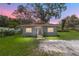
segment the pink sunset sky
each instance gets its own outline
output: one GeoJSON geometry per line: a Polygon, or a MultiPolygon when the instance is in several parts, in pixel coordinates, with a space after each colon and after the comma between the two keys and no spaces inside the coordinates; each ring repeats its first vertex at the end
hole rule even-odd
{"type": "MultiPolygon", "coordinates": [[[[61,19],[55,20],[56,19],[51,19],[50,23],[54,23],[54,24],[59,22],[62,18],[73,15],[74,13],[78,18],[79,16],[79,3],[69,3],[65,4],[67,5],[67,10],[66,11],[62,13],[62,15],[61,19]]],[[[4,3],[0,3],[0,15],[4,15],[12,18],[15,18],[12,14],[14,10],[16,10],[18,5],[22,5],[20,4],[26,5],[22,3],[21,4],[19,3],[15,3],[17,4],[13,3],[10,5],[4,3]]]]}
{"type": "Polygon", "coordinates": [[[1,15],[4,15],[12,18],[16,18],[12,15],[13,10],[9,10],[5,9],[2,8],[0,11],[1,15]]]}

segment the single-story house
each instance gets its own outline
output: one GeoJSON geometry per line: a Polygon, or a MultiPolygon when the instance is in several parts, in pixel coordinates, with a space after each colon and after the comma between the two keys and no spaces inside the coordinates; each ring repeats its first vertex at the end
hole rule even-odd
{"type": "Polygon", "coordinates": [[[35,36],[39,35],[46,36],[53,36],[57,35],[57,31],[56,27],[57,29],[57,24],[25,24],[27,25],[22,25],[20,26],[22,31],[22,35],[25,36],[35,36]]]}

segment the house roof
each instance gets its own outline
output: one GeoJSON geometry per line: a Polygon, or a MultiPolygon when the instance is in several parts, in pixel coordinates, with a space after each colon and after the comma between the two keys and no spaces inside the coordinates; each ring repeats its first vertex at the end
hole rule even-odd
{"type": "Polygon", "coordinates": [[[57,24],[26,24],[24,25],[19,25],[22,27],[29,27],[32,26],[30,27],[37,26],[50,26],[57,27],[59,25],[57,24]]]}

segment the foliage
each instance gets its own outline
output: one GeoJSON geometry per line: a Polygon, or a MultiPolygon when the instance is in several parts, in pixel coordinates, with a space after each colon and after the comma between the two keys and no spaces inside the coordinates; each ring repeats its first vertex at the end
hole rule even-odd
{"type": "Polygon", "coordinates": [[[19,21],[15,20],[8,20],[7,25],[7,27],[12,28],[14,28],[19,25],[19,21]]]}
{"type": "MultiPolygon", "coordinates": [[[[66,7],[64,3],[51,3],[53,4],[49,3],[34,3],[36,4],[30,3],[32,4],[26,4],[26,6],[20,5],[16,8],[18,9],[14,11],[13,14],[15,16],[19,19],[20,19],[21,24],[23,20],[24,21],[27,21],[25,22],[30,21],[31,19],[32,23],[36,21],[38,21],[39,18],[41,22],[42,23],[48,23],[46,22],[50,21],[51,16],[52,17],[59,18],[61,17],[61,13],[66,10],[66,7]]],[[[26,24],[27,24],[28,23],[26,23],[26,24]]]]}
{"type": "Polygon", "coordinates": [[[60,18],[61,17],[61,13],[66,10],[66,7],[64,3],[57,3],[49,4],[51,3],[46,3],[44,4],[35,4],[35,10],[36,8],[35,12],[36,10],[38,15],[39,14],[37,17],[39,16],[41,20],[45,22],[46,23],[49,21],[52,16],[56,18],[60,18]]]}
{"type": "Polygon", "coordinates": [[[0,36],[2,37],[7,36],[11,36],[16,34],[20,34],[21,29],[20,31],[20,29],[10,28],[4,27],[0,27],[0,36]]]}
{"type": "Polygon", "coordinates": [[[24,24],[22,23],[26,24],[24,23],[28,24],[26,23],[32,23],[31,16],[31,12],[24,7],[26,6],[20,5],[16,8],[18,9],[16,10],[12,13],[19,21],[20,19],[20,24],[24,24]],[[26,20],[27,20],[27,21],[26,22],[26,20]]]}
{"type": "Polygon", "coordinates": [[[6,30],[8,31],[4,31],[3,34],[4,32],[4,36],[10,36],[15,34],[15,31],[11,30],[11,31],[6,30]]]}
{"type": "Polygon", "coordinates": [[[62,21],[62,31],[64,31],[64,29],[66,21],[64,18],[62,21]]]}
{"type": "Polygon", "coordinates": [[[0,35],[1,37],[6,36],[10,36],[15,34],[15,31],[13,30],[3,30],[0,32],[1,34],[0,35]]]}
{"type": "Polygon", "coordinates": [[[75,25],[79,25],[79,19],[76,15],[72,15],[69,21],[69,27],[72,27],[74,30],[75,26],[75,25]]]}
{"type": "Polygon", "coordinates": [[[8,18],[9,17],[0,15],[0,27],[6,27],[7,26],[7,22],[8,18]]]}
{"type": "Polygon", "coordinates": [[[19,21],[15,19],[11,18],[9,18],[6,16],[4,16],[0,15],[0,27],[7,27],[14,28],[19,25],[19,21]]]}
{"type": "Polygon", "coordinates": [[[71,15],[73,16],[67,16],[66,18],[62,19],[62,21],[65,20],[65,21],[61,23],[62,29],[64,28],[68,29],[69,28],[75,29],[75,26],[78,25],[79,25],[79,18],[75,15],[71,15]]]}

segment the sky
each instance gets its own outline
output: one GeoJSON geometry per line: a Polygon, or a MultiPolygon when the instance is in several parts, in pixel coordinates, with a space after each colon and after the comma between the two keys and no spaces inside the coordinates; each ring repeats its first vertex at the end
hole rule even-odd
{"type": "MultiPolygon", "coordinates": [[[[10,17],[15,18],[12,14],[13,11],[16,10],[18,5],[21,5],[21,3],[13,3],[10,5],[9,5],[5,3],[0,3],[0,15],[4,15],[10,17]]],[[[70,16],[74,14],[78,17],[79,17],[79,3],[66,3],[67,9],[66,11],[62,12],[62,15],[60,19],[62,19],[68,16],[70,16]]],[[[51,24],[52,22],[56,23],[60,20],[57,20],[51,19],[51,24]]],[[[25,5],[24,3],[23,5],[25,5]]]]}

